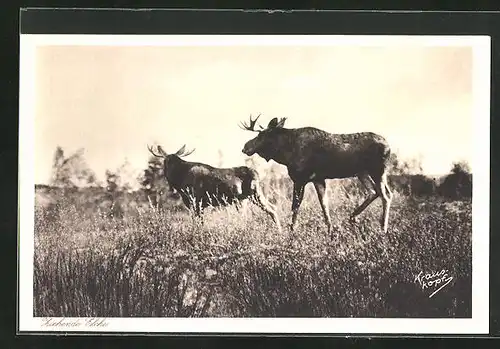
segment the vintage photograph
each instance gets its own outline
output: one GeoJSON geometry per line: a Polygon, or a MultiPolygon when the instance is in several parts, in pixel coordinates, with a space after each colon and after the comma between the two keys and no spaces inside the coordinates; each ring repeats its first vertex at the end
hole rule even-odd
{"type": "Polygon", "coordinates": [[[41,328],[101,327],[117,318],[227,318],[282,318],[439,319],[472,319],[480,305],[473,298],[488,295],[487,275],[473,281],[473,258],[488,257],[488,223],[472,220],[476,205],[487,204],[488,183],[478,183],[476,175],[490,172],[478,156],[482,150],[489,159],[489,148],[481,149],[478,122],[488,126],[489,104],[489,41],[484,38],[380,37],[291,36],[286,39],[247,36],[162,37],[150,40],[123,36],[94,40],[52,35],[37,42],[32,36],[29,54],[21,55],[21,78],[29,82],[30,100],[21,101],[21,128],[30,132],[20,136],[20,154],[31,171],[21,164],[20,181],[32,198],[20,203],[32,207],[21,212],[21,277],[27,278],[26,301],[20,300],[41,328]],[[475,241],[483,241],[473,253],[475,241]]]}

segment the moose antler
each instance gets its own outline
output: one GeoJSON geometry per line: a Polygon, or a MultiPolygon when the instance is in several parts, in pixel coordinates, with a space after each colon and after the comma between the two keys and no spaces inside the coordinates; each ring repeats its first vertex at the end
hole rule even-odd
{"type": "MultiPolygon", "coordinates": [[[[252,121],[252,117],[250,114],[250,119],[249,124],[242,122],[240,122],[240,128],[243,128],[241,129],[246,130],[256,132],[260,132],[259,130],[255,130],[255,126],[257,121],[261,114],[260,114],[253,120],[252,121]]],[[[263,130],[264,128],[259,124],[258,126],[263,130]]]]}
{"type": "MultiPolygon", "coordinates": [[[[156,154],[153,150],[151,146],[148,145],[147,147],[149,151],[153,156],[163,158],[166,156],[162,155],[156,154]]],[[[158,146],[157,148],[159,148],[160,152],[163,153],[161,150],[162,150],[161,147],[158,146]]]]}
{"type": "Polygon", "coordinates": [[[186,151],[186,145],[184,145],[174,154],[180,157],[184,157],[187,156],[191,154],[195,151],[195,148],[189,151],[186,151]]]}

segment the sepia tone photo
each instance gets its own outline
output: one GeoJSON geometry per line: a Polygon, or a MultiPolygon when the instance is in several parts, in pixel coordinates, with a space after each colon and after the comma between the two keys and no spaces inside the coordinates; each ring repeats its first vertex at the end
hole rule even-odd
{"type": "Polygon", "coordinates": [[[21,128],[31,129],[32,142],[20,151],[31,151],[31,172],[21,165],[20,184],[32,198],[21,205],[32,205],[22,222],[32,218],[31,231],[20,229],[21,252],[26,242],[24,265],[28,281],[24,308],[43,330],[108,330],[117,318],[270,319],[438,319],[471,319],[482,303],[473,302],[475,290],[487,289],[487,278],[473,287],[473,259],[486,252],[489,230],[472,218],[479,201],[484,202],[489,183],[477,183],[489,170],[477,156],[482,150],[489,159],[488,149],[479,148],[477,120],[489,120],[489,107],[477,93],[489,94],[489,69],[484,75],[488,81],[480,87],[478,67],[489,67],[489,53],[480,57],[475,40],[412,40],[411,36],[392,40],[311,40],[306,37],[273,42],[236,36],[226,42],[213,37],[155,43],[116,41],[79,42],[70,38],[31,46],[29,59],[31,102],[21,108],[21,128]],[[473,252],[475,240],[484,242],[473,252]]]}

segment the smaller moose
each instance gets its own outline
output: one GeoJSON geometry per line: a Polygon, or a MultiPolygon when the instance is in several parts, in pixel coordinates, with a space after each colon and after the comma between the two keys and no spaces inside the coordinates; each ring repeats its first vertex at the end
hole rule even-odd
{"type": "Polygon", "coordinates": [[[241,201],[249,199],[270,215],[280,232],[281,230],[280,223],[274,207],[265,198],[260,187],[258,174],[255,170],[245,166],[226,168],[218,168],[202,163],[186,161],[180,158],[193,154],[194,150],[186,151],[186,144],[176,152],[168,155],[161,146],[157,146],[158,154],[153,151],[152,147],[148,146],[148,150],[153,155],[164,159],[164,173],[169,186],[178,192],[187,208],[193,210],[196,216],[201,217],[204,209],[209,206],[215,207],[235,204],[237,208],[241,201]]]}

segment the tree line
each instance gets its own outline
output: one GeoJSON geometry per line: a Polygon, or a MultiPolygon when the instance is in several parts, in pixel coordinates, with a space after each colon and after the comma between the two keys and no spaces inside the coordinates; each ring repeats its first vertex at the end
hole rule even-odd
{"type": "MultiPolygon", "coordinates": [[[[52,174],[49,186],[73,190],[84,187],[100,188],[104,193],[105,199],[111,203],[115,215],[120,215],[120,205],[113,204],[119,202],[123,196],[135,192],[134,197],[147,201],[151,207],[158,209],[171,205],[171,201],[179,201],[179,196],[165,181],[163,171],[163,160],[152,155],[139,175],[134,178],[130,164],[126,161],[115,170],[106,169],[104,182],[99,182],[94,172],[88,165],[84,156],[84,148],[68,155],[61,147],[57,147],[54,154],[52,169],[52,174]]],[[[402,160],[394,153],[390,157],[389,176],[389,182],[392,188],[403,195],[414,196],[433,196],[437,195],[451,199],[471,198],[472,194],[472,175],[470,167],[467,162],[461,161],[453,163],[449,173],[438,178],[432,178],[422,173],[421,161],[416,159],[402,160]]],[[[286,177],[280,176],[277,163],[266,170],[262,178],[265,186],[272,187],[286,186],[286,177]]],[[[253,159],[248,159],[247,165],[254,166],[253,159]]],[[[222,160],[222,154],[219,150],[219,166],[222,160]]]]}

